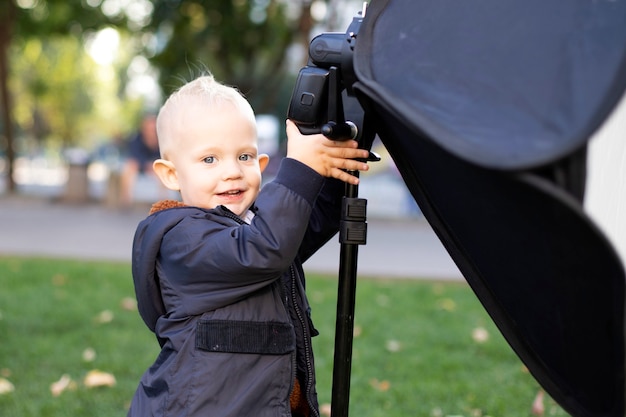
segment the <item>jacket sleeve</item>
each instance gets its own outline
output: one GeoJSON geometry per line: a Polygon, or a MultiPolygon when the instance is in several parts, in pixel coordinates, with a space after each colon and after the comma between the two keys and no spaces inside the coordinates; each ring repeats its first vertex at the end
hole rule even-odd
{"type": "Polygon", "coordinates": [[[335,179],[326,179],[323,187],[314,204],[306,233],[299,251],[300,260],[304,262],[333,237],[337,234],[340,225],[342,204],[343,197],[345,194],[345,183],[335,179]]]}
{"type": "Polygon", "coordinates": [[[165,300],[184,299],[185,314],[192,315],[222,307],[242,299],[279,278],[294,260],[306,232],[313,206],[324,183],[324,178],[306,166],[294,160],[284,158],[275,180],[264,186],[256,201],[257,213],[250,225],[242,225],[213,211],[196,210],[184,218],[163,236],[156,269],[161,279],[161,289],[165,300]]]}

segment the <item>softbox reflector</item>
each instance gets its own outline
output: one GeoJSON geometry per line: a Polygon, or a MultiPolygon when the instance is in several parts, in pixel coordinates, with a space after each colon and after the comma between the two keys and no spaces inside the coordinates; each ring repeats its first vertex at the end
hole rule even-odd
{"type": "Polygon", "coordinates": [[[624,268],[612,245],[582,209],[585,180],[586,144],[626,90],[626,1],[596,2],[579,0],[567,2],[523,1],[372,0],[358,35],[354,63],[358,81],[354,87],[369,123],[373,124],[424,215],[501,332],[536,379],[561,406],[574,416],[624,416],[624,268]]]}
{"type": "Polygon", "coordinates": [[[626,5],[624,1],[596,1],[582,0],[563,2],[534,0],[524,1],[473,0],[460,2],[445,0],[373,0],[359,34],[355,67],[360,81],[370,80],[384,86],[390,99],[398,99],[395,110],[414,127],[423,131],[440,146],[459,157],[487,167],[517,169],[538,166],[563,157],[584,145],[621,97],[626,79],[626,5]]]}

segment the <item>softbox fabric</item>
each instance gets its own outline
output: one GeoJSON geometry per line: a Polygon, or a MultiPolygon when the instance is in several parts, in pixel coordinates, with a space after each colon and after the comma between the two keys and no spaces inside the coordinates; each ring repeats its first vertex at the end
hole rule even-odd
{"type": "Polygon", "coordinates": [[[373,125],[431,226],[508,342],[543,388],[573,416],[624,416],[624,270],[615,249],[582,209],[587,142],[626,90],[626,1],[588,1],[550,2],[531,0],[522,2],[493,0],[455,2],[443,0],[372,0],[358,35],[353,63],[358,81],[354,87],[368,122],[373,125]]]}

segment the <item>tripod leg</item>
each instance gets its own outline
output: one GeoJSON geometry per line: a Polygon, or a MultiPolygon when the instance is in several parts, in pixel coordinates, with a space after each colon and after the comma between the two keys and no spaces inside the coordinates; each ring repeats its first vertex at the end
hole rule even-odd
{"type": "Polygon", "coordinates": [[[355,198],[358,191],[357,187],[349,185],[346,193],[348,197],[344,198],[340,238],[341,244],[338,291],[336,326],[331,408],[331,417],[347,417],[349,408],[350,384],[352,356],[357,272],[358,244],[366,244],[366,226],[365,217],[366,200],[355,198]]]}

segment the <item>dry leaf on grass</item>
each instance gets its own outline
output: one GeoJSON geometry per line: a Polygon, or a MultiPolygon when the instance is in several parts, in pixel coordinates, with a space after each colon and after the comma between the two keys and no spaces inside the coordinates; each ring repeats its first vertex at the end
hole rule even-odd
{"type": "Polygon", "coordinates": [[[443,411],[441,408],[437,407],[433,409],[432,409],[430,414],[431,416],[432,417],[442,417],[443,415],[443,411]]]}
{"type": "Polygon", "coordinates": [[[67,276],[62,274],[57,274],[52,277],[52,284],[55,286],[62,286],[66,284],[67,282],[67,276]]]}
{"type": "Polygon", "coordinates": [[[60,396],[65,390],[70,389],[76,389],[76,384],[71,378],[68,374],[63,374],[59,380],[55,382],[50,385],[50,390],[53,396],[56,397],[60,396]]]}
{"type": "Polygon", "coordinates": [[[450,312],[454,312],[456,309],[456,302],[453,300],[449,298],[443,298],[438,300],[438,305],[439,309],[450,312]]]}
{"type": "Polygon", "coordinates": [[[98,370],[92,370],[87,373],[84,379],[83,384],[88,388],[92,388],[106,386],[110,387],[115,386],[116,382],[115,378],[112,374],[108,373],[98,370]]]}
{"type": "Polygon", "coordinates": [[[103,324],[111,322],[113,320],[114,316],[113,312],[109,310],[104,310],[96,316],[95,321],[98,323],[103,324]]]}
{"type": "Polygon", "coordinates": [[[390,386],[391,385],[389,381],[385,380],[379,381],[378,379],[374,378],[369,380],[370,386],[371,386],[378,391],[383,392],[385,392],[389,390],[390,386]]]}
{"type": "Polygon", "coordinates": [[[0,378],[0,395],[10,393],[14,391],[15,389],[14,385],[8,380],[4,378],[0,378]]]}
{"type": "Polygon", "coordinates": [[[485,328],[481,327],[476,327],[472,332],[472,339],[477,343],[482,343],[486,342],[489,338],[489,334],[487,330],[485,328]]]}
{"type": "Polygon", "coordinates": [[[396,340],[388,340],[385,345],[387,351],[392,352],[398,352],[401,350],[401,346],[402,347],[400,342],[396,340]]]}
{"type": "Polygon", "coordinates": [[[331,409],[331,404],[327,403],[326,403],[320,405],[320,414],[323,416],[331,417],[331,413],[332,407],[331,409]]]}
{"type": "Polygon", "coordinates": [[[127,297],[126,297],[121,300],[120,305],[123,310],[130,311],[136,311],[137,309],[137,303],[135,298],[127,297]]]}
{"type": "Polygon", "coordinates": [[[82,358],[84,362],[90,362],[94,361],[96,357],[96,353],[94,349],[90,347],[89,347],[85,349],[82,354],[82,358]]]}
{"type": "Polygon", "coordinates": [[[539,390],[532,404],[531,411],[532,414],[538,416],[543,416],[545,411],[544,402],[544,392],[541,390],[539,390]]]}

